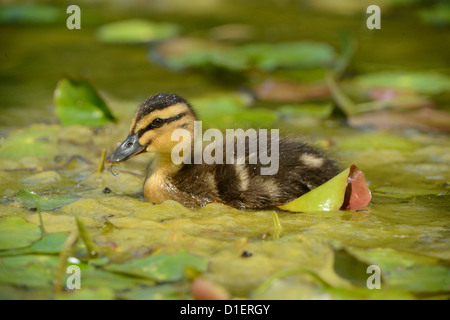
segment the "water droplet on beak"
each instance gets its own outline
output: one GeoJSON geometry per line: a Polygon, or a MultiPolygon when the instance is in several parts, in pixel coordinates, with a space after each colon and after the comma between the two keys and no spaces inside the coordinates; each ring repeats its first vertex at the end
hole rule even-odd
{"type": "Polygon", "coordinates": [[[115,177],[119,176],[120,173],[119,166],[118,164],[113,164],[115,165],[111,165],[109,169],[110,169],[111,174],[115,177]]]}

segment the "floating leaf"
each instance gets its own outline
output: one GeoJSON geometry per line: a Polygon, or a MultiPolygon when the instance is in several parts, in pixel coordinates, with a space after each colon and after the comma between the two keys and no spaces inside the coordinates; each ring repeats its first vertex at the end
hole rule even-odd
{"type": "Polygon", "coordinates": [[[387,149],[385,150],[413,151],[418,148],[418,144],[404,137],[397,135],[380,132],[375,133],[371,133],[359,134],[356,136],[349,136],[348,138],[342,139],[339,143],[339,148],[343,150],[356,150],[360,151],[365,150],[380,150],[387,149]]]}
{"type": "Polygon", "coordinates": [[[22,4],[15,4],[4,6],[0,9],[0,23],[27,24],[44,24],[56,22],[65,16],[64,15],[63,11],[59,8],[52,6],[40,4],[28,3],[22,4]]]}
{"type": "Polygon", "coordinates": [[[279,206],[282,209],[295,212],[320,211],[333,211],[341,209],[348,210],[356,209],[367,206],[372,198],[363,174],[355,165],[351,166],[336,176],[325,183],[300,197],[286,204],[279,206]]]}
{"type": "Polygon", "coordinates": [[[0,256],[22,255],[27,254],[54,254],[60,252],[61,249],[67,237],[66,233],[53,233],[44,235],[41,239],[35,242],[30,246],[25,248],[9,250],[0,252],[0,256]]]}
{"type": "Polygon", "coordinates": [[[388,276],[389,285],[394,288],[399,288],[408,290],[414,292],[422,293],[429,292],[448,292],[450,289],[450,269],[442,266],[419,266],[411,269],[396,269],[391,271],[388,276]]]}
{"type": "Polygon", "coordinates": [[[324,83],[312,83],[298,82],[283,80],[267,80],[255,87],[255,95],[260,99],[265,100],[287,102],[299,102],[328,98],[330,95],[330,90],[324,83]]]}
{"type": "Polygon", "coordinates": [[[117,272],[144,278],[151,279],[158,281],[176,281],[182,279],[184,275],[184,268],[189,267],[201,271],[206,271],[208,260],[203,258],[192,255],[184,251],[172,256],[164,255],[155,255],[144,258],[134,260],[129,263],[119,264],[112,264],[105,266],[105,269],[109,271],[117,272]]]}
{"type": "Polygon", "coordinates": [[[115,121],[115,118],[104,101],[93,87],[86,81],[78,79],[66,78],[61,79],[58,83],[54,95],[54,102],[56,106],[56,112],[63,125],[75,125],[77,124],[91,126],[101,126],[111,121],[115,121]]]}
{"type": "Polygon", "coordinates": [[[349,124],[354,127],[371,127],[384,129],[389,128],[393,128],[397,129],[402,128],[414,128],[424,130],[433,131],[450,132],[450,112],[428,108],[422,108],[422,109],[410,111],[382,111],[366,113],[361,115],[353,116],[349,117],[349,124]]]}
{"type": "Polygon", "coordinates": [[[356,77],[353,82],[355,85],[367,88],[394,88],[413,91],[430,94],[436,94],[441,92],[450,90],[450,78],[447,76],[442,74],[429,72],[416,72],[387,71],[383,72],[379,72],[361,75],[356,77]]]}
{"type": "Polygon", "coordinates": [[[115,297],[114,292],[112,289],[98,286],[100,287],[94,288],[96,289],[90,288],[84,288],[84,286],[82,290],[76,290],[73,292],[61,292],[56,294],[55,297],[56,300],[113,300],[115,297]]]}
{"type": "Polygon", "coordinates": [[[325,67],[332,65],[336,58],[336,54],[333,47],[325,43],[304,41],[300,42],[289,42],[268,44],[268,43],[251,44],[237,48],[237,52],[246,57],[250,66],[263,70],[270,71],[281,68],[302,68],[325,67]]]}
{"type": "Polygon", "coordinates": [[[21,286],[25,286],[29,288],[47,288],[51,285],[54,275],[54,271],[58,263],[58,256],[36,255],[22,255],[24,256],[4,257],[0,258],[0,283],[21,286]]]}
{"type": "Polygon", "coordinates": [[[19,190],[18,195],[13,199],[17,202],[28,208],[38,208],[41,210],[52,210],[63,206],[72,203],[78,199],[70,195],[63,195],[65,194],[57,195],[50,195],[46,197],[37,194],[31,191],[27,190],[19,190]]]}
{"type": "Polygon", "coordinates": [[[157,285],[145,288],[140,288],[129,291],[124,293],[119,296],[123,299],[138,300],[174,300],[186,297],[187,292],[182,292],[179,287],[173,284],[163,284],[161,285],[157,285]]]}
{"type": "Polygon", "coordinates": [[[41,237],[41,232],[39,226],[28,222],[21,217],[13,216],[0,217],[0,250],[20,248],[26,247],[30,245],[41,237]]]}
{"type": "Polygon", "coordinates": [[[414,254],[415,253],[397,251],[390,248],[376,248],[368,250],[362,249],[352,248],[347,251],[360,260],[370,264],[375,264],[379,266],[383,272],[388,272],[400,267],[403,268],[410,268],[425,265],[432,266],[430,265],[435,265],[440,261],[436,258],[414,254]]]}
{"type": "Polygon", "coordinates": [[[321,119],[325,119],[332,115],[333,107],[331,104],[302,104],[300,105],[286,105],[282,106],[277,110],[282,118],[286,118],[307,117],[313,117],[321,119]]]}
{"type": "Polygon", "coordinates": [[[97,38],[102,42],[111,43],[128,44],[143,43],[162,40],[176,36],[179,32],[179,28],[177,25],[170,23],[158,23],[146,20],[138,19],[130,19],[111,23],[101,26],[96,33],[97,38]]]}
{"type": "Polygon", "coordinates": [[[366,206],[370,203],[371,197],[371,193],[369,189],[365,178],[365,174],[354,165],[350,166],[350,173],[347,179],[348,184],[346,188],[346,192],[345,196],[344,201],[340,209],[345,210],[352,210],[362,208],[366,206]]]}
{"type": "Polygon", "coordinates": [[[247,102],[244,96],[235,94],[226,94],[222,95],[217,95],[207,96],[191,100],[199,119],[203,122],[205,127],[214,127],[223,129],[233,127],[269,127],[277,118],[276,113],[270,110],[261,108],[249,108],[246,106],[247,102]]]}
{"type": "Polygon", "coordinates": [[[59,126],[55,125],[48,126],[39,124],[40,125],[33,125],[27,128],[21,129],[14,131],[8,136],[0,147],[0,158],[13,159],[20,159],[24,157],[51,157],[58,154],[55,141],[55,134],[59,132],[60,128],[59,126]]]}
{"type": "Polygon", "coordinates": [[[194,39],[178,39],[168,44],[164,44],[157,48],[157,54],[153,54],[165,65],[172,69],[201,68],[218,68],[227,69],[233,71],[243,71],[251,69],[257,69],[267,71],[273,71],[277,69],[292,68],[302,68],[329,67],[334,63],[336,56],[334,49],[329,45],[325,43],[305,42],[261,43],[250,44],[235,47],[194,39]]]}

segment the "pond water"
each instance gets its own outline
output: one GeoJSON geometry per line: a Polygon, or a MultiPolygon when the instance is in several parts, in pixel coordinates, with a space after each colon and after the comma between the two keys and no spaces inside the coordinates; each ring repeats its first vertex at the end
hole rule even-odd
{"type": "MultiPolygon", "coordinates": [[[[222,42],[236,44],[258,42],[270,43],[309,40],[330,44],[338,52],[344,51],[343,34],[356,41],[357,47],[340,84],[353,99],[370,100],[351,90],[353,77],[379,71],[432,72],[450,76],[449,53],[450,34],[446,26],[437,28],[422,22],[419,11],[427,9],[417,5],[382,7],[382,30],[367,30],[365,6],[355,7],[351,0],[342,15],[330,2],[286,1],[197,1],[173,1],[170,6],[159,0],[144,9],[146,1],[118,2],[114,6],[101,2],[81,5],[82,29],[67,30],[65,5],[58,1],[52,7],[60,13],[52,23],[4,23],[0,26],[0,132],[2,139],[0,150],[0,224],[8,216],[19,216],[34,225],[43,225],[47,234],[62,233],[66,234],[52,251],[44,245],[25,251],[26,245],[0,247],[0,298],[70,298],[77,295],[89,298],[191,298],[193,279],[205,280],[211,295],[223,288],[227,297],[285,299],[448,298],[450,282],[450,195],[450,143],[447,131],[406,125],[375,129],[368,126],[353,126],[338,108],[328,114],[323,105],[336,105],[328,94],[315,101],[299,102],[320,105],[319,112],[305,117],[289,114],[263,122],[263,110],[277,113],[282,108],[300,103],[254,98],[250,91],[271,77],[271,73],[252,74],[249,80],[218,72],[174,71],[153,62],[147,44],[122,45],[101,42],[96,35],[98,27],[112,21],[136,18],[175,23],[181,28],[181,36],[213,40],[224,36],[245,37],[222,42]],[[135,108],[144,98],[159,92],[175,92],[192,101],[194,106],[209,102],[214,111],[214,101],[244,95],[250,106],[252,124],[280,129],[282,135],[294,135],[325,150],[345,168],[354,163],[365,172],[373,197],[369,207],[362,210],[300,213],[276,212],[282,228],[277,230],[273,211],[242,211],[216,204],[192,211],[173,201],[158,205],[149,204],[142,198],[142,185],[145,168],[150,156],[142,155],[120,165],[120,175],[114,176],[108,171],[94,173],[103,149],[111,151],[126,137],[135,108]],[[80,125],[61,127],[53,105],[53,93],[59,79],[65,75],[86,77],[100,92],[119,121],[96,129],[80,125]],[[181,249],[205,259],[209,266],[199,271],[195,264],[176,280],[157,285],[153,276],[141,271],[138,261],[154,254],[177,255],[181,249]],[[56,291],[51,280],[62,275],[56,271],[66,256],[78,256],[86,281],[82,290],[71,292],[56,291]],[[17,193],[25,188],[51,200],[55,197],[73,197],[65,203],[38,210],[20,200],[17,193]],[[381,266],[382,290],[369,290],[366,286],[368,265],[381,266]],[[81,229],[74,217],[81,218],[89,235],[70,245],[67,235],[81,229]],[[86,255],[87,237],[92,238],[101,258],[86,255]],[[236,35],[218,27],[231,24],[240,31],[236,35]],[[124,263],[135,263],[131,268],[120,269],[124,263]],[[50,272],[42,282],[35,280],[50,272]],[[34,254],[32,263],[25,259],[34,254]]],[[[448,86],[441,92],[424,96],[440,112],[450,111],[450,90],[448,86]]],[[[210,127],[220,123],[221,114],[205,112],[210,127]]],[[[308,77],[323,79],[323,72],[304,71],[308,77]]],[[[230,123],[239,123],[238,114],[230,123]]]]}

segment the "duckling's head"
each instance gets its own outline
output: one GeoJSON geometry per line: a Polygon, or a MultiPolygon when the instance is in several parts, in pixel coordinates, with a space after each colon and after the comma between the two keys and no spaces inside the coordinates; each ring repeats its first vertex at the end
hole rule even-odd
{"type": "Polygon", "coordinates": [[[194,122],[196,118],[191,106],[185,99],[175,94],[169,93],[161,93],[150,97],[141,104],[136,111],[130,128],[130,132],[126,139],[122,142],[118,148],[107,157],[106,162],[109,164],[119,163],[141,153],[146,152],[171,153],[173,147],[179,143],[179,141],[172,141],[172,132],[177,129],[185,129],[189,131],[193,140],[193,132],[194,122]]]}

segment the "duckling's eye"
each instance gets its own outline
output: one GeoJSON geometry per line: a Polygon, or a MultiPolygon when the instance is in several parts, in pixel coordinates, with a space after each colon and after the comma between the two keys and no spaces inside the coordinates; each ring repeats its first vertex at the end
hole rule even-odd
{"type": "Polygon", "coordinates": [[[155,127],[160,127],[164,124],[164,120],[160,118],[157,118],[152,121],[152,126],[155,127]]]}

